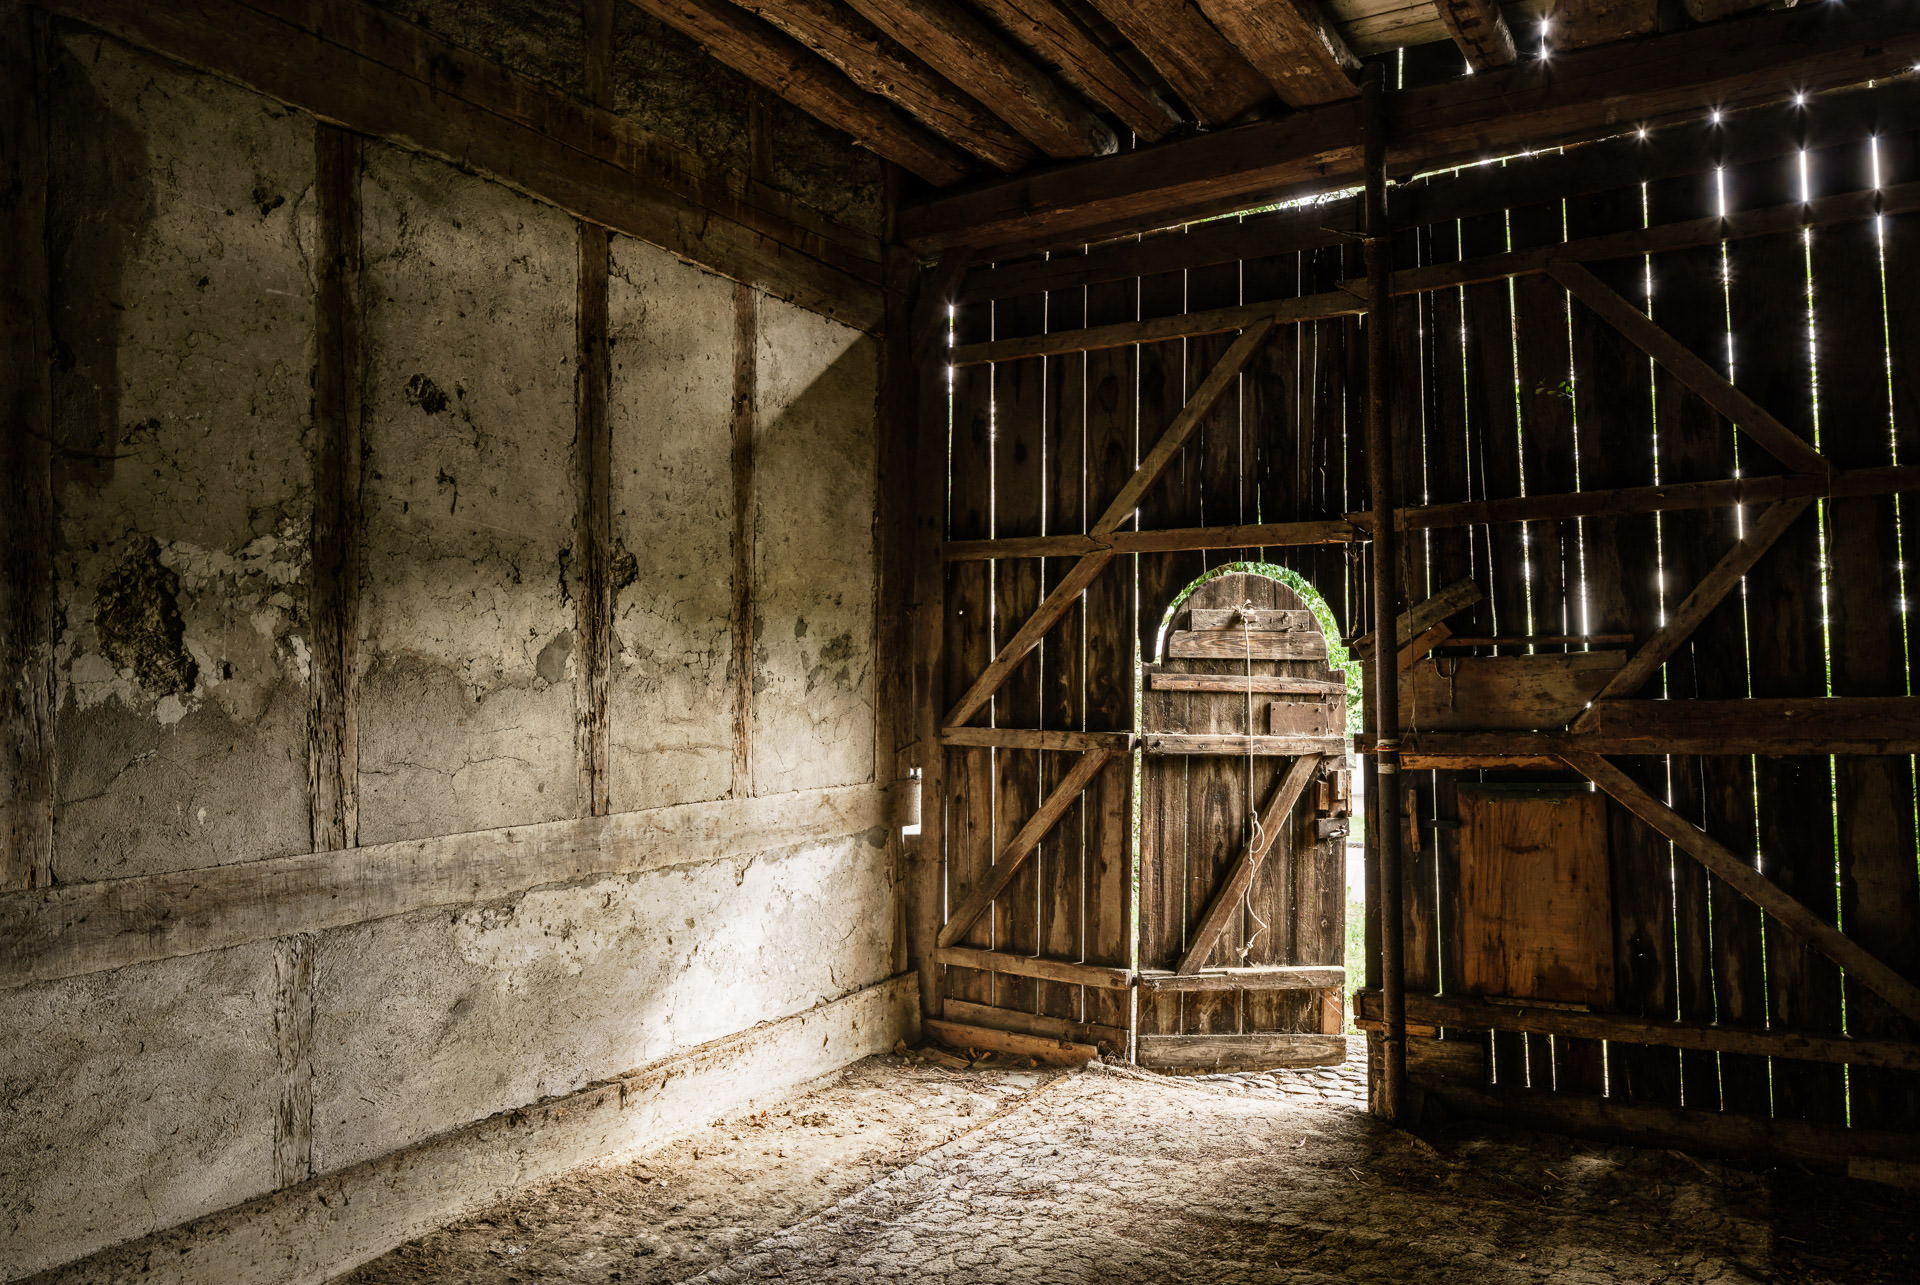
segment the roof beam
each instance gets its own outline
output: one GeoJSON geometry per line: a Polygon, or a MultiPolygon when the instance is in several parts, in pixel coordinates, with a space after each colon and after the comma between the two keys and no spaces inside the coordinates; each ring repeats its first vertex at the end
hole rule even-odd
{"type": "Polygon", "coordinates": [[[1435,0],[1435,6],[1450,35],[1474,72],[1483,72],[1513,63],[1517,57],[1516,43],[1502,13],[1498,0],[1435,0]]]}
{"type": "Polygon", "coordinates": [[[1232,41],[1290,107],[1309,107],[1353,97],[1359,92],[1352,77],[1361,64],[1314,0],[1199,0],[1200,6],[1222,34],[1232,41]]]}
{"type": "Polygon", "coordinates": [[[1160,98],[1147,89],[1091,36],[1074,16],[1050,0],[974,0],[977,5],[1017,39],[1059,69],[1061,75],[1083,95],[1107,109],[1145,141],[1156,141],[1179,124],[1179,117],[1160,98]]]}
{"type": "Polygon", "coordinates": [[[836,0],[732,0],[738,6],[761,17],[838,68],[863,90],[891,100],[933,131],[1002,170],[1020,169],[1038,158],[1038,151],[970,97],[960,92],[920,60],[836,0]]]}
{"type": "Polygon", "coordinates": [[[1548,40],[1555,50],[1571,50],[1652,34],[1658,26],[1658,0],[1555,0],[1549,15],[1548,40]]]}
{"type": "Polygon", "coordinates": [[[1226,38],[1220,34],[1190,0],[1088,0],[1092,7],[1109,19],[1163,77],[1204,125],[1225,125],[1272,95],[1272,89],[1226,38]]]}
{"type": "MultiPolygon", "coordinates": [[[[1606,137],[1633,125],[1656,125],[1694,118],[1710,106],[1732,110],[1905,73],[1920,55],[1920,0],[1894,0],[1869,12],[1840,4],[1803,7],[1508,67],[1390,96],[1389,166],[1396,175],[1518,150],[1606,137]]],[[[1359,111],[1350,101],[1142,149],[1100,161],[1030,173],[901,210],[900,235],[917,249],[1045,247],[1167,224],[1359,183],[1361,176],[1359,111]]]]}
{"type": "Polygon", "coordinates": [[[1050,156],[1061,159],[1106,155],[1116,150],[1119,142],[1112,129],[999,35],[950,0],[846,0],[860,14],[926,60],[1050,156]]]}
{"type": "Polygon", "coordinates": [[[968,174],[969,165],[958,151],[897,115],[889,104],[861,91],[847,76],[814,53],[722,0],[631,0],[636,6],[692,39],[717,60],[831,126],[846,133],[866,148],[937,186],[950,185],[968,174]]]}

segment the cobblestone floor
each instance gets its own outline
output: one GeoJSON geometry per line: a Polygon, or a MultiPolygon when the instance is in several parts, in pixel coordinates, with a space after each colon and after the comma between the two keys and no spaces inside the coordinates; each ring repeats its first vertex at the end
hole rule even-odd
{"type": "Polygon", "coordinates": [[[1195,1282],[1782,1282],[1910,1283],[1920,1279],[1920,1219],[1910,1193],[1499,1129],[1395,1131],[1365,1115],[1363,1068],[1170,1078],[1114,1066],[1067,1073],[987,1067],[960,1071],[872,1058],[775,1114],[728,1122],[633,1167],[588,1172],[394,1252],[352,1277],[361,1285],[407,1282],[948,1281],[976,1285],[1195,1282]]]}

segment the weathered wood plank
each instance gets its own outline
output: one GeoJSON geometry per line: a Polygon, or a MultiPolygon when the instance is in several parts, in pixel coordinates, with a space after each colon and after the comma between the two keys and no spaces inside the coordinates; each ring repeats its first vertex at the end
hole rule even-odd
{"type": "Polygon", "coordinates": [[[1085,1022],[958,1000],[947,1000],[947,1018],[971,1026],[991,1028],[1075,1043],[1102,1046],[1117,1053],[1124,1053],[1129,1043],[1129,1032],[1124,1028],[1093,1022],[1085,1022]]]}
{"type": "Polygon", "coordinates": [[[1353,76],[1361,65],[1316,0],[1197,0],[1202,10],[1290,107],[1309,107],[1353,97],[1359,92],[1353,76]]]}
{"type": "Polygon", "coordinates": [[[1309,754],[1344,754],[1347,750],[1345,736],[1322,737],[1255,735],[1251,736],[1233,733],[1188,733],[1148,732],[1141,737],[1141,747],[1150,753],[1171,755],[1286,756],[1309,754]]]}
{"type": "MultiPolygon", "coordinates": [[[[969,1025],[954,1021],[929,1019],[923,1022],[923,1031],[927,1036],[953,1048],[985,1050],[1032,1058],[1051,1065],[1076,1066],[1099,1059],[1099,1049],[1091,1044],[1042,1037],[988,1027],[969,1025]]],[[[982,1006],[968,1005],[971,1010],[982,1006]]]]}
{"type": "Polygon", "coordinates": [[[1400,678],[1406,728],[1413,730],[1559,729],[1582,712],[1623,665],[1626,655],[1618,651],[1589,651],[1558,654],[1438,657],[1418,662],[1400,678]]]}
{"type": "Polygon", "coordinates": [[[1261,1033],[1240,1035],[1141,1035],[1137,1041],[1136,1064],[1153,1070],[1196,1073],[1232,1070],[1256,1070],[1289,1067],[1337,1066],[1346,1062],[1347,1046],[1344,1035],[1261,1033]]]}
{"type": "Polygon", "coordinates": [[[627,874],[855,834],[893,823],[892,793],[869,784],[780,795],[677,806],[143,876],[0,894],[0,987],[11,987],[378,919],[424,909],[499,899],[547,885],[606,875],[627,874]]]}
{"type": "Polygon", "coordinates": [[[731,564],[731,671],[732,676],[731,787],[733,798],[749,797],[753,792],[752,763],[755,624],[753,593],[755,574],[754,489],[754,444],[758,431],[758,294],[749,284],[735,284],[732,301],[733,309],[730,414],[732,507],[731,564]]]}
{"type": "Polygon", "coordinates": [[[1648,35],[1657,29],[1659,0],[1555,0],[1551,12],[1550,40],[1555,50],[1568,51],[1648,35]]]}
{"type": "Polygon", "coordinates": [[[1204,968],[1192,973],[1142,969],[1137,977],[1141,989],[1157,992],[1203,991],[1302,991],[1338,988],[1345,985],[1346,971],[1342,965],[1258,965],[1242,967],[1204,968]]]}
{"type": "Polygon", "coordinates": [[[275,992],[273,1013],[277,1079],[273,1145],[273,1175],[275,1189],[297,1185],[313,1176],[313,1126],[314,970],[317,936],[304,933],[280,939],[274,949],[275,992]]]}
{"type": "Polygon", "coordinates": [[[576,312],[575,461],[578,508],[575,519],[575,539],[579,560],[579,580],[575,597],[576,659],[576,748],[580,815],[601,816],[609,813],[609,681],[612,655],[611,540],[611,363],[608,332],[609,284],[609,235],[605,227],[582,222],[579,227],[577,308],[576,312]]]}
{"type": "Polygon", "coordinates": [[[1246,660],[1324,660],[1328,654],[1324,637],[1316,631],[1292,631],[1282,632],[1227,629],[1217,631],[1175,630],[1167,638],[1167,657],[1175,659],[1246,660]]]}
{"type": "Polygon", "coordinates": [[[1348,543],[1358,538],[1352,524],[1344,520],[1254,524],[1152,531],[1116,531],[1103,535],[1067,535],[952,542],[945,553],[949,560],[961,561],[1024,557],[1080,556],[1103,549],[1122,554],[1348,543]]]}
{"type": "Polygon", "coordinates": [[[1896,972],[1787,893],[1754,866],[1662,804],[1600,755],[1569,750],[1560,757],[1754,904],[1768,912],[1781,927],[1847,970],[1848,974],[1909,1017],[1920,1018],[1920,987],[1896,972]]]}
{"type": "Polygon", "coordinates": [[[1086,964],[972,948],[948,946],[937,949],[936,958],[944,965],[988,972],[996,972],[1110,990],[1127,990],[1132,986],[1133,974],[1126,968],[1086,964]]]}
{"type": "Polygon", "coordinates": [[[1517,56],[1515,40],[1504,18],[1497,0],[1435,0],[1435,7],[1453,40],[1473,71],[1482,72],[1513,63],[1517,56]]]}
{"type": "Polygon", "coordinates": [[[975,0],[976,4],[1016,38],[1059,68],[1060,74],[1090,100],[1103,105],[1144,140],[1155,142],[1180,123],[1177,115],[1114,59],[1066,9],[1050,0],[975,0]]]}
{"type": "Polygon", "coordinates": [[[1000,851],[990,869],[982,873],[964,901],[954,909],[936,940],[941,947],[951,946],[965,934],[1013,879],[1041,840],[1116,752],[1110,746],[1087,750],[1000,851]]]}
{"type": "Polygon", "coordinates": [[[1090,732],[1066,730],[960,726],[944,728],[939,733],[939,741],[945,745],[1052,751],[1079,752],[1104,749],[1118,754],[1132,748],[1133,736],[1128,732],[1090,732]]]}
{"type": "Polygon", "coordinates": [[[1093,7],[1108,18],[1168,83],[1204,125],[1215,126],[1230,121],[1272,94],[1269,87],[1226,38],[1217,32],[1190,0],[1089,0],[1093,7]]]}
{"type": "Polygon", "coordinates": [[[1253,675],[1178,673],[1167,672],[1156,667],[1148,670],[1148,690],[1228,692],[1237,693],[1336,695],[1346,693],[1345,683],[1334,680],[1310,679],[1258,674],[1253,675]]]}
{"type": "Polygon", "coordinates": [[[1198,972],[1213,952],[1224,929],[1254,877],[1255,872],[1285,828],[1287,820],[1323,761],[1319,754],[1302,754],[1277,784],[1261,812],[1256,837],[1247,843],[1217,884],[1213,896],[1189,936],[1187,950],[1176,965],[1175,972],[1188,976],[1198,972]]]}
{"type": "Polygon", "coordinates": [[[1318,623],[1311,610],[1252,607],[1230,607],[1226,608],[1193,608],[1188,613],[1189,628],[1196,631],[1214,631],[1239,628],[1243,623],[1251,632],[1318,631],[1318,623]]]}

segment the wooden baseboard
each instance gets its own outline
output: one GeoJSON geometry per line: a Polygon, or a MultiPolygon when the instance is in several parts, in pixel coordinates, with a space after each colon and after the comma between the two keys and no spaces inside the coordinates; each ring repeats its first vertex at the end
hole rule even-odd
{"type": "Polygon", "coordinates": [[[1137,1042],[1136,1063],[1148,1069],[1194,1073],[1230,1070],[1259,1070],[1286,1067],[1336,1066],[1347,1060],[1346,1037],[1341,1035],[1271,1033],[1248,1035],[1210,1035],[1206,1036],[1142,1035],[1137,1042]]]}
{"type": "Polygon", "coordinates": [[[1027,1013],[999,1007],[946,998],[943,1003],[944,1017],[950,1021],[976,1027],[984,1027],[1082,1044],[1099,1046],[1104,1042],[1112,1052],[1125,1055],[1130,1035],[1124,1028],[1027,1013]]]}
{"type": "Polygon", "coordinates": [[[499,1114],[413,1146],[58,1267],[32,1278],[36,1285],[318,1285],[390,1249],[517,1190],[587,1164],[622,1160],[730,1113],[775,1101],[807,1082],[913,1035],[918,1013],[917,979],[905,973],[813,1009],[709,1043],[576,1093],[499,1114]]]}

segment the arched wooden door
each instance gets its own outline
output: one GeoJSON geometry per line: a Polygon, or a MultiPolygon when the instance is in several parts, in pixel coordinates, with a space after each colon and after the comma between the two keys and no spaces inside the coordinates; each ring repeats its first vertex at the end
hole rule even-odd
{"type": "Polygon", "coordinates": [[[1343,1057],[1344,853],[1348,796],[1345,686],[1328,663],[1326,640],[1306,603],[1287,585],[1263,576],[1235,573],[1203,583],[1179,606],[1162,647],[1162,659],[1145,670],[1141,730],[1143,761],[1140,866],[1140,983],[1137,1060],[1170,1071],[1337,1063],[1343,1057]]]}

